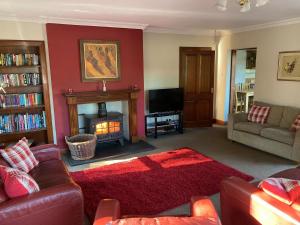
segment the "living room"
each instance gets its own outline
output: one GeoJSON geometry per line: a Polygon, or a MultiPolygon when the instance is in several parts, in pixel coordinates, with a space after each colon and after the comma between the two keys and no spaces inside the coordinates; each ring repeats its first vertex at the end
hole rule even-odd
{"type": "Polygon", "coordinates": [[[57,225],[147,224],[300,224],[299,208],[300,172],[296,165],[300,162],[300,104],[297,97],[300,89],[299,17],[300,5],[297,0],[247,0],[153,1],[66,1],[54,2],[33,0],[27,3],[17,0],[0,2],[0,224],[57,225]],[[240,66],[248,73],[235,83],[240,66]],[[243,51],[245,63],[238,67],[238,54],[243,51]]]}

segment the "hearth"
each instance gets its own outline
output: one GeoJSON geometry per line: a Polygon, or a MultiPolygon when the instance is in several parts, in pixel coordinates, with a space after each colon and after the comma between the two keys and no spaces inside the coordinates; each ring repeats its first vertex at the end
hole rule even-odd
{"type": "Polygon", "coordinates": [[[96,114],[89,115],[85,115],[86,132],[88,133],[95,134],[97,137],[97,142],[100,143],[115,141],[119,141],[122,146],[124,145],[123,123],[123,114],[118,112],[108,112],[106,116],[100,117],[96,114]]]}

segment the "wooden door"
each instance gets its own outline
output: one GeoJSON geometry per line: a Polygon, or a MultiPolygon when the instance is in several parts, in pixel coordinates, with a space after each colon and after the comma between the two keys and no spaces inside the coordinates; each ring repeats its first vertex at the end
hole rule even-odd
{"type": "Polygon", "coordinates": [[[185,127],[195,127],[212,126],[213,120],[213,98],[214,76],[214,63],[215,53],[209,48],[185,47],[180,47],[180,87],[184,88],[184,115],[183,113],[185,127]]]}

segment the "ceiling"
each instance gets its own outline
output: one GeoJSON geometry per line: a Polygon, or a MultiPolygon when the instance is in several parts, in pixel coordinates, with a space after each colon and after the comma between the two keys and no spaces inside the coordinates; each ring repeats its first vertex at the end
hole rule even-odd
{"type": "Polygon", "coordinates": [[[300,8],[300,0],[273,0],[268,4],[262,7],[258,8],[253,7],[251,11],[246,13],[240,13],[236,0],[229,0],[228,10],[224,12],[218,11],[215,6],[216,0],[58,0],[1,0],[0,5],[0,20],[15,20],[43,22],[50,22],[93,25],[104,25],[111,26],[145,28],[150,31],[199,34],[205,31],[222,30],[237,30],[242,28],[264,24],[268,24],[284,20],[291,20],[299,22],[300,8]]]}

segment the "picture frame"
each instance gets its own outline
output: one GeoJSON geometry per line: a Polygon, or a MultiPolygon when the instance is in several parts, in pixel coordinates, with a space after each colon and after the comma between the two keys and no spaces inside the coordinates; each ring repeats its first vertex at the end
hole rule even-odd
{"type": "Polygon", "coordinates": [[[107,81],[115,81],[121,79],[120,54],[120,41],[89,40],[80,40],[81,71],[82,82],[94,82],[106,80],[107,81]]]}
{"type": "Polygon", "coordinates": [[[285,52],[279,52],[278,65],[277,80],[288,81],[300,81],[300,51],[287,51],[285,52]]]}

